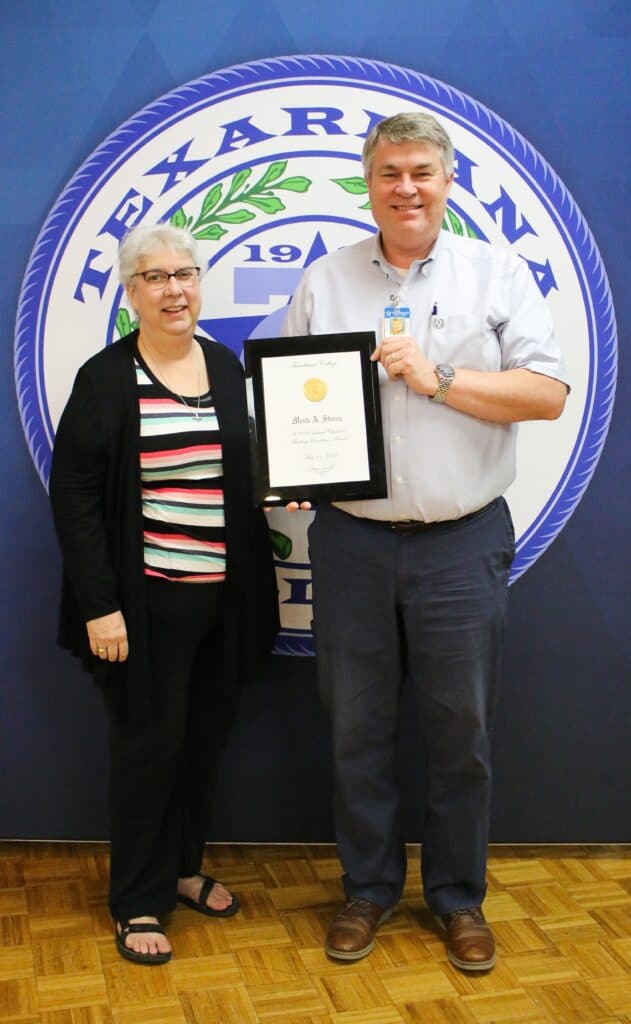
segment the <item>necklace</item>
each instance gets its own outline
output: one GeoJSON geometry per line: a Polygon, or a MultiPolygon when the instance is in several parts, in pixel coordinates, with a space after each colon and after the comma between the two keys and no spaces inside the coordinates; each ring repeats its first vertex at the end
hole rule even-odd
{"type": "MultiPolygon", "coordinates": [[[[168,391],[175,395],[188,411],[196,422],[200,422],[200,413],[201,395],[200,378],[199,355],[196,346],[194,352],[195,356],[196,374],[197,404],[193,406],[169,384],[161,367],[159,374],[155,368],[155,361],[152,356],[153,367],[151,367],[155,375],[158,379],[168,391]]],[[[194,340],[193,344],[196,344],[194,340]]]]}

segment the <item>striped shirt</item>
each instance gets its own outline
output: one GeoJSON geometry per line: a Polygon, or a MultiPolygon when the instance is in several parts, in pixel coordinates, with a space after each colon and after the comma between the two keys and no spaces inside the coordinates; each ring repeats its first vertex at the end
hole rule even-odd
{"type": "Polygon", "coordinates": [[[226,564],[222,449],[219,429],[211,391],[198,398],[180,399],[163,386],[137,356],[135,364],[140,416],[140,466],[141,476],[145,574],[174,581],[203,583],[224,581],[226,564]]]}

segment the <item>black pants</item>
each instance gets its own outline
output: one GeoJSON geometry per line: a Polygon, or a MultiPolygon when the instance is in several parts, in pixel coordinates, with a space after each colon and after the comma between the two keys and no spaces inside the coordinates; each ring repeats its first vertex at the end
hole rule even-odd
{"type": "Polygon", "coordinates": [[[146,578],[150,667],[159,710],[156,719],[145,724],[125,724],[110,715],[110,800],[111,834],[110,911],[117,921],[144,915],[160,915],[172,909],[177,901],[177,878],[191,876],[200,869],[216,765],[230,725],[231,711],[227,697],[213,684],[220,662],[220,630],[223,584],[183,584],[146,578]]]}
{"type": "Polygon", "coordinates": [[[507,504],[500,498],[473,518],[444,524],[414,535],[397,534],[329,507],[319,507],[309,535],[314,591],[314,627],[321,694],[332,721],[335,782],[336,833],[347,897],[363,896],[386,908],[398,903],[406,876],[406,856],[396,772],[395,748],[401,688],[406,676],[413,687],[418,713],[425,784],[425,807],[422,821],[422,876],[426,903],[436,915],[480,904],[484,898],[491,780],[490,729],[497,693],[509,571],[514,552],[514,535],[507,504]]]}

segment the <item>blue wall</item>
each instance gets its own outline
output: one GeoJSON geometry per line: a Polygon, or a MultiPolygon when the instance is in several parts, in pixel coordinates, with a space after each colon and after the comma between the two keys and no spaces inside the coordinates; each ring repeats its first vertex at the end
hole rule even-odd
{"type": "MultiPolygon", "coordinates": [[[[401,0],[395,9],[373,0],[276,0],[176,5],[154,0],[33,2],[27,5],[0,4],[2,116],[0,235],[0,308],[7,328],[1,375],[2,500],[0,538],[3,572],[0,653],[0,837],[102,838],[106,836],[106,740],[98,694],[54,642],[59,561],[46,498],[24,440],[13,384],[12,332],[20,286],[30,252],[50,206],[76,168],[105,137],[140,108],[174,87],[221,67],[265,57],[296,53],[333,53],[375,58],[421,71],[473,96],[517,128],[545,157],[572,192],[595,237],[607,269],[617,314],[621,361],[618,394],[608,441],[590,486],[567,526],[543,557],[511,588],[511,616],[496,737],[495,841],[631,841],[629,731],[631,720],[629,633],[628,542],[630,390],[626,356],[631,322],[628,183],[631,177],[628,105],[631,58],[631,9],[625,0],[532,0],[527,6],[486,0],[401,0]]],[[[326,729],[316,696],[313,659],[278,657],[265,678],[245,693],[222,770],[222,804],[212,823],[212,838],[244,840],[325,840],[333,838],[326,729]]],[[[401,757],[411,840],[417,838],[414,809],[419,795],[414,770],[414,729],[405,718],[401,757]]]]}

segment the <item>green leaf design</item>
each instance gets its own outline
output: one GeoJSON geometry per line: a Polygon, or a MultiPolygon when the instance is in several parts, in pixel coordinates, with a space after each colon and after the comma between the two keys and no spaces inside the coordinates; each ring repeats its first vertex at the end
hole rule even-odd
{"type": "Polygon", "coordinates": [[[208,216],[221,199],[223,189],[221,184],[217,184],[207,193],[204,199],[198,220],[198,224],[204,223],[208,218],[208,216]]]}
{"type": "Polygon", "coordinates": [[[368,191],[368,186],[364,178],[355,176],[355,177],[332,179],[331,180],[342,187],[347,192],[354,195],[365,195],[368,191]]]}
{"type": "Polygon", "coordinates": [[[295,176],[279,181],[287,166],[288,160],[272,162],[256,183],[249,188],[243,188],[253,173],[251,168],[245,168],[234,175],[224,196],[225,184],[217,183],[205,194],[198,217],[187,216],[183,209],[177,210],[171,219],[172,224],[188,228],[196,239],[216,241],[228,232],[220,224],[239,225],[256,218],[257,213],[247,209],[228,209],[238,204],[246,204],[267,215],[273,215],[287,208],[281,198],[273,194],[276,188],[298,193],[307,192],[313,181],[303,176],[295,176]]]}
{"type": "Polygon", "coordinates": [[[223,223],[234,224],[241,224],[255,218],[255,214],[250,211],[242,209],[232,212],[234,213],[217,214],[217,219],[223,223]]]}
{"type": "Polygon", "coordinates": [[[295,176],[283,180],[276,183],[274,187],[300,193],[308,191],[309,188],[312,183],[312,180],[302,176],[295,176]]]}
{"type": "Polygon", "coordinates": [[[453,233],[460,236],[464,235],[464,231],[462,223],[459,217],[451,210],[447,208],[446,213],[446,217],[442,225],[453,233]],[[446,219],[447,224],[444,223],[446,219]]]}
{"type": "Polygon", "coordinates": [[[477,239],[479,237],[478,232],[467,223],[465,223],[466,232],[468,237],[477,239]]]}
{"type": "Polygon", "coordinates": [[[371,209],[371,204],[369,200],[367,203],[363,204],[358,208],[360,209],[371,209]]]}
{"type": "Polygon", "coordinates": [[[137,321],[132,321],[126,308],[120,307],[117,312],[115,320],[115,325],[120,337],[124,337],[132,331],[135,330],[138,325],[137,321]]]}
{"type": "Polygon", "coordinates": [[[195,232],[194,230],[194,237],[198,240],[210,240],[214,241],[218,240],[226,234],[227,234],[227,229],[222,228],[219,224],[214,224],[195,232]]]}
{"type": "Polygon", "coordinates": [[[245,168],[237,173],[232,180],[226,200],[226,204],[230,201],[235,194],[249,178],[252,172],[250,168],[245,168]]]}
{"type": "Polygon", "coordinates": [[[285,206],[277,196],[265,197],[244,196],[243,201],[253,205],[264,212],[271,215],[285,209],[285,206]]]}
{"type": "Polygon", "coordinates": [[[175,212],[170,219],[170,223],[175,227],[181,228],[185,228],[187,225],[187,218],[185,213],[183,209],[179,208],[175,212]]]}
{"type": "Polygon", "coordinates": [[[278,557],[285,560],[291,555],[293,545],[291,538],[280,532],[270,528],[270,537],[273,550],[278,557]]]}
{"type": "Polygon", "coordinates": [[[283,161],[276,161],[271,164],[264,173],[260,180],[254,185],[252,191],[261,191],[269,186],[269,185],[283,174],[287,165],[287,160],[283,161]]]}
{"type": "Polygon", "coordinates": [[[116,316],[115,323],[116,328],[121,336],[124,336],[130,332],[130,318],[128,312],[125,308],[119,308],[116,316]]]}

